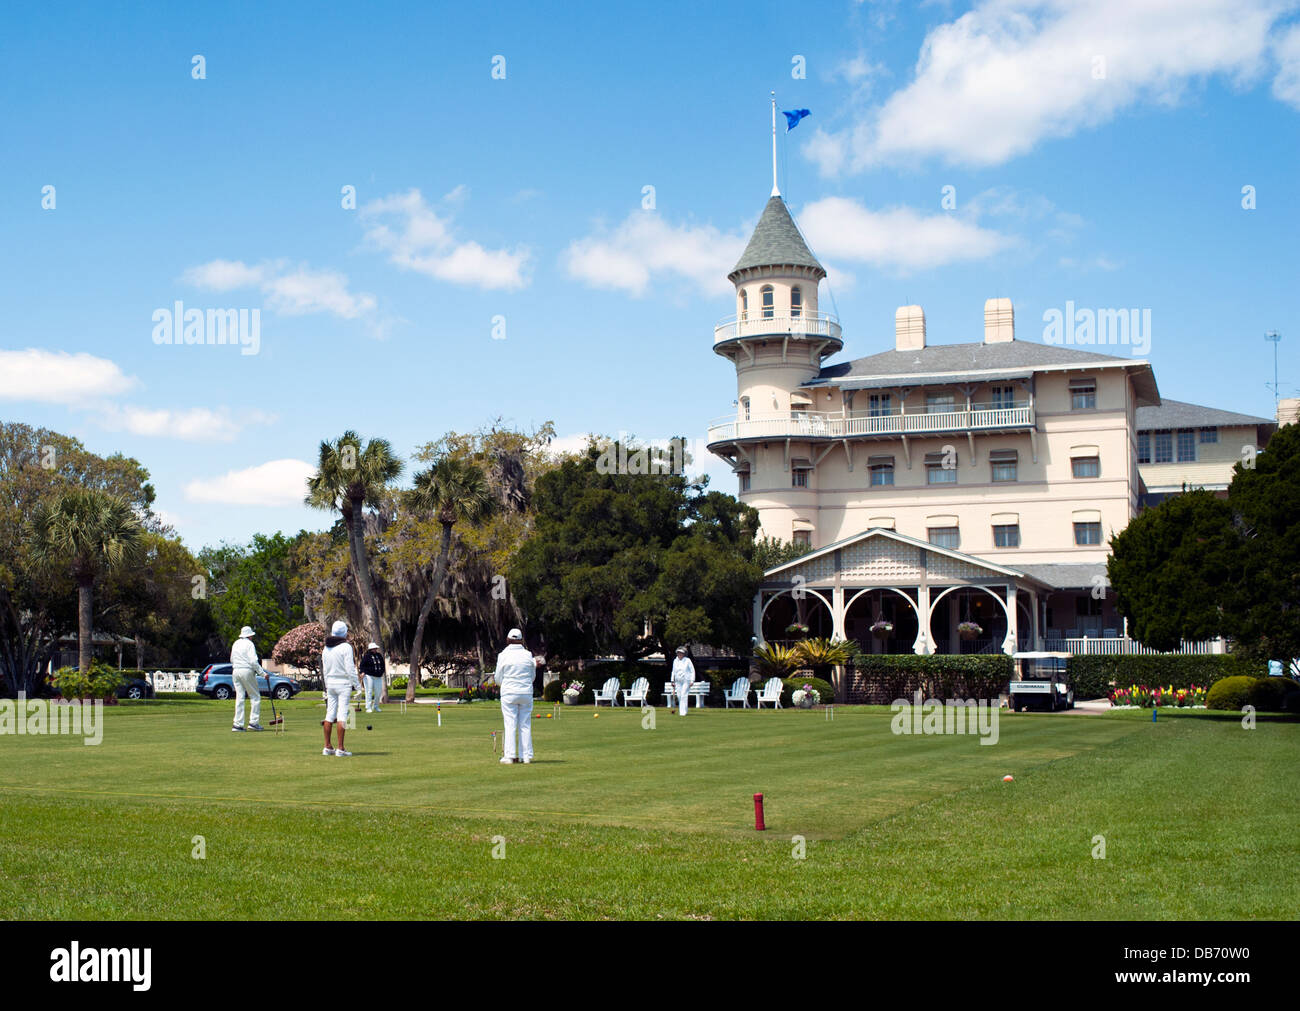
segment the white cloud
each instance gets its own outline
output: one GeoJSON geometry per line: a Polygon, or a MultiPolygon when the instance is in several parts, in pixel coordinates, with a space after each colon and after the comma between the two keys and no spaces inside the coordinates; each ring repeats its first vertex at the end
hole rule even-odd
{"type": "Polygon", "coordinates": [[[831,197],[814,202],[803,209],[800,219],[804,231],[818,256],[865,263],[902,274],[957,262],[985,259],[1013,246],[1019,241],[1011,236],[981,227],[973,222],[948,214],[922,215],[908,207],[875,211],[847,198],[831,197]]]}
{"type": "Polygon", "coordinates": [[[275,420],[275,416],[259,410],[241,410],[234,412],[225,406],[215,408],[199,407],[180,409],[142,407],[135,405],[102,405],[97,412],[99,423],[108,430],[126,431],[139,436],[177,439],[182,441],[223,442],[234,441],[248,426],[269,424],[275,420]]]}
{"type": "MultiPolygon", "coordinates": [[[[1295,0],[985,0],[969,12],[930,31],[923,42],[912,81],[844,130],[832,133],[818,132],[803,152],[829,174],[922,157],[939,157],[950,163],[981,166],[1000,164],[1049,138],[1064,137],[1111,120],[1123,110],[1142,102],[1175,104],[1187,85],[1218,74],[1241,86],[1265,71],[1271,46],[1270,30],[1282,11],[1296,7],[1295,0]],[[1096,59],[1104,59],[1104,78],[1095,77],[1096,59]]],[[[1273,87],[1279,96],[1291,101],[1293,79],[1284,72],[1273,87]]]]}
{"type": "Polygon", "coordinates": [[[637,296],[646,295],[651,281],[685,281],[702,292],[711,295],[733,290],[726,278],[745,248],[746,238],[743,234],[721,232],[712,226],[668,225],[656,212],[634,211],[613,231],[605,230],[571,242],[564,255],[564,264],[569,275],[594,287],[621,290],[637,296]]]}
{"type": "Polygon", "coordinates": [[[307,492],[307,481],[316,471],[316,467],[304,461],[293,459],[280,459],[242,470],[233,470],[216,478],[191,480],[184,488],[184,497],[190,502],[236,505],[284,506],[302,505],[307,492]]]}
{"type": "Polygon", "coordinates": [[[78,404],[90,399],[125,393],[139,384],[137,380],[124,374],[115,362],[86,353],[60,352],[31,348],[26,350],[0,351],[0,399],[68,404],[78,404]]]}
{"type": "MultiPolygon", "coordinates": [[[[361,219],[370,224],[364,238],[368,245],[385,253],[394,265],[440,280],[488,289],[517,289],[527,286],[525,271],[531,255],[524,246],[513,249],[487,249],[475,241],[457,241],[448,221],[439,217],[425,201],[417,188],[407,192],[375,200],[361,207],[361,219]]],[[[467,191],[459,186],[443,199],[453,205],[461,203],[467,191]]]]}
{"type": "Polygon", "coordinates": [[[1272,94],[1280,100],[1300,109],[1300,24],[1296,24],[1277,38],[1274,47],[1274,53],[1280,68],[1272,86],[1272,94]]]}
{"type": "Polygon", "coordinates": [[[257,287],[266,295],[268,308],[283,315],[303,315],[324,311],[349,320],[368,313],[376,308],[377,302],[372,294],[350,292],[348,278],[340,272],[329,270],[312,270],[305,265],[291,267],[283,261],[265,261],[252,267],[241,262],[217,259],[188,269],[181,275],[182,282],[208,290],[224,292],[241,288],[257,287]]]}

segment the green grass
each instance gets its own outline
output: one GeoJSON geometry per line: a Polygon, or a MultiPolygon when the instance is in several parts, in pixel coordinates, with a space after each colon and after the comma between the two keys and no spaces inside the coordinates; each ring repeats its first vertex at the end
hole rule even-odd
{"type": "Polygon", "coordinates": [[[1300,800],[1294,769],[1297,726],[1264,721],[1248,732],[1234,719],[1151,719],[1141,712],[1091,716],[1002,715],[995,747],[962,736],[894,736],[889,709],[837,707],[833,723],[817,711],[693,711],[683,720],[658,709],[656,730],[643,730],[638,711],[562,707],[559,719],[534,718],[537,759],[531,766],[500,766],[491,746],[501,715],[494,703],[444,707],[440,729],[432,706],[389,707],[347,735],[354,759],[322,758],[319,698],[308,695],[287,705],[287,734],[230,734],[231,703],[180,700],[110,706],[102,745],[90,748],[70,737],[0,736],[7,785],[0,786],[0,916],[8,918],[1038,918],[1291,918],[1300,904],[1294,835],[1300,800]],[[751,795],[765,793],[768,832],[754,832],[751,795]],[[1106,836],[1106,859],[1092,859],[1094,835],[1106,836]],[[794,835],[806,838],[806,859],[792,859],[794,835]],[[197,835],[205,838],[206,860],[191,857],[197,835]],[[504,837],[505,859],[491,857],[496,837],[504,837]]]}

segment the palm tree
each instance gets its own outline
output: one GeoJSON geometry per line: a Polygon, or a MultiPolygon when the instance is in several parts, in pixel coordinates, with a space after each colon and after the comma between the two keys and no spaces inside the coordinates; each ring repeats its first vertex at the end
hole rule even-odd
{"type": "Polygon", "coordinates": [[[97,579],[109,571],[132,563],[142,556],[144,545],[144,530],[130,503],[122,497],[94,489],[73,487],[58,493],[52,500],[38,504],[30,520],[28,535],[33,556],[38,564],[51,567],[67,565],[77,585],[78,603],[79,670],[84,674],[89,673],[92,657],[93,615],[93,589],[97,579]]]}
{"type": "Polygon", "coordinates": [[[318,470],[308,481],[307,505],[321,510],[341,513],[347,530],[352,571],[357,583],[362,605],[362,623],[369,640],[382,644],[379,611],[364,540],[364,505],[377,505],[387,485],[400,475],[403,465],[386,439],[371,439],[363,448],[361,438],[349,429],[334,444],[323,440],[319,448],[318,470]]]}
{"type": "Polygon", "coordinates": [[[453,527],[456,522],[478,523],[493,509],[493,501],[484,472],[475,464],[456,457],[444,457],[415,476],[411,502],[417,510],[434,515],[442,527],[440,548],[428,590],[420,611],[414,635],[405,700],[413,701],[421,667],[424,629],[446,572],[453,527]]]}

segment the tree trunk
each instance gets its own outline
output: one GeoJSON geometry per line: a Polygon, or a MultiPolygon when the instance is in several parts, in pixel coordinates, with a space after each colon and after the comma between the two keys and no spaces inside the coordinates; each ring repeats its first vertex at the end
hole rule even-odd
{"type": "Polygon", "coordinates": [[[143,670],[143,639],[137,632],[133,637],[135,641],[136,663],[136,670],[143,670]]]}
{"type": "Polygon", "coordinates": [[[364,630],[369,639],[381,645],[379,615],[364,542],[364,528],[363,501],[353,498],[351,502],[351,521],[349,527],[349,536],[356,576],[361,597],[364,630]]]}
{"type": "Polygon", "coordinates": [[[452,524],[444,522],[439,554],[431,581],[429,589],[420,611],[414,636],[410,658],[410,671],[405,698],[408,703],[414,701],[416,687],[422,654],[424,631],[440,585],[445,573],[451,538],[452,524]]]}
{"type": "Polygon", "coordinates": [[[79,651],[79,670],[83,675],[89,673],[92,661],[93,627],[92,592],[93,580],[82,576],[78,581],[78,629],[79,651]]]}

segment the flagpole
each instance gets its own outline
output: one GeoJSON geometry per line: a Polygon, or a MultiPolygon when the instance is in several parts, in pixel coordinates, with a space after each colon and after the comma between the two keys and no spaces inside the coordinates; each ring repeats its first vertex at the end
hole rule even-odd
{"type": "Polygon", "coordinates": [[[776,121],[775,92],[771,91],[772,140],[772,157],[773,187],[771,196],[775,197],[780,195],[777,178],[776,121]]]}

